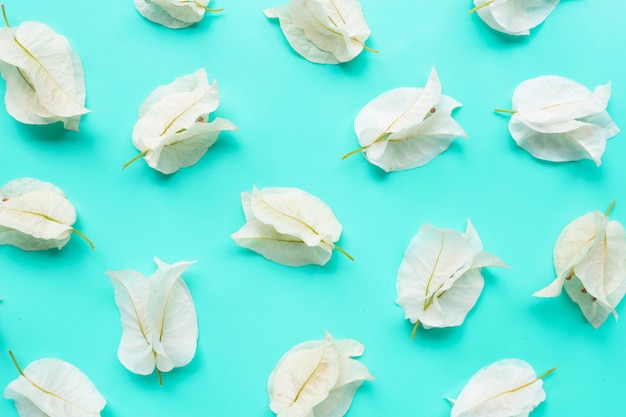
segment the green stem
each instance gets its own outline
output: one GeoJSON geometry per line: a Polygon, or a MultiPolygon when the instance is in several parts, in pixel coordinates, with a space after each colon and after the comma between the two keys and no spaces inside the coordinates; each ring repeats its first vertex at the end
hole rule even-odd
{"type": "Polygon", "coordinates": [[[343,249],[340,247],[336,245],[333,245],[334,249],[336,249],[343,254],[349,259],[352,261],[354,261],[354,258],[348,253],[343,249]]]}
{"type": "Polygon", "coordinates": [[[352,155],[365,150],[367,149],[374,144],[382,141],[389,137],[392,133],[393,132],[385,132],[382,134],[374,140],[371,144],[363,146],[350,152],[343,155],[342,160],[346,159],[347,158],[352,155]]]}
{"type": "Polygon", "coordinates": [[[554,367],[545,372],[536,379],[543,379],[547,376],[553,372],[558,368],[554,367]]]}
{"type": "Polygon", "coordinates": [[[148,153],[148,150],[145,150],[133,158],[125,164],[123,165],[122,169],[124,169],[126,168],[137,160],[144,156],[148,153]]]}
{"type": "MultiPolygon", "coordinates": [[[[12,351],[10,350],[9,349],[9,354],[12,360],[14,365],[17,369],[20,374],[20,375],[24,376],[24,374],[15,357],[12,351]]],[[[4,5],[2,5],[3,10],[4,9],[4,5]]]]}
{"type": "Polygon", "coordinates": [[[614,207],[616,203],[616,202],[614,199],[613,201],[610,205],[605,214],[605,215],[607,218],[614,207]]]}
{"type": "Polygon", "coordinates": [[[420,322],[421,321],[417,320],[413,328],[411,335],[410,334],[410,339],[414,339],[414,337],[418,328],[420,324],[420,322]]]}
{"type": "Polygon", "coordinates": [[[495,0],[492,0],[485,3],[475,7],[471,9],[468,13],[471,14],[482,8],[487,6],[491,4],[495,0]]]}
{"type": "Polygon", "coordinates": [[[363,146],[350,152],[345,154],[342,156],[342,160],[344,160],[350,156],[359,152],[366,150],[371,145],[366,145],[368,146],[363,146]]]}
{"type": "Polygon", "coordinates": [[[91,240],[85,235],[79,231],[75,229],[70,230],[82,238],[88,243],[92,250],[96,249],[95,248],[95,247],[91,240]]]}
{"type": "Polygon", "coordinates": [[[496,112],[503,113],[514,114],[518,112],[514,110],[503,109],[495,108],[494,111],[496,112]]]}
{"type": "Polygon", "coordinates": [[[0,4],[0,5],[2,12],[3,17],[7,28],[11,28],[11,27],[8,20],[6,12],[4,3],[0,4]]]}
{"type": "Polygon", "coordinates": [[[362,44],[363,47],[366,51],[378,54],[380,53],[380,51],[376,49],[371,48],[364,44],[362,44]]]}
{"type": "Polygon", "coordinates": [[[163,383],[161,371],[157,368],[157,374],[159,382],[159,385],[162,386],[163,386],[163,383]]]}

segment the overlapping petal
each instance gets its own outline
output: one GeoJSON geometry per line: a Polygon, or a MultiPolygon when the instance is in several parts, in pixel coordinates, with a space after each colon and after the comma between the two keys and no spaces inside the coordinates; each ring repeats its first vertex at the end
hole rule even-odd
{"type": "Polygon", "coordinates": [[[278,18],[282,30],[288,42],[296,52],[308,60],[316,63],[335,64],[346,62],[355,58],[365,47],[365,42],[370,34],[370,30],[365,21],[361,6],[358,0],[290,0],[289,4],[264,10],[264,14],[269,18],[278,18]]]}
{"type": "Polygon", "coordinates": [[[238,245],[252,250],[275,262],[290,266],[300,266],[310,264],[324,265],[330,259],[333,249],[339,249],[334,243],[339,240],[342,228],[329,206],[316,197],[297,188],[273,187],[259,190],[255,187],[252,192],[241,193],[242,204],[247,223],[231,236],[238,245]]]}
{"type": "Polygon", "coordinates": [[[396,287],[398,295],[397,303],[404,309],[406,318],[417,326],[421,323],[424,328],[457,326],[462,324],[467,314],[475,304],[483,289],[484,281],[481,271],[484,266],[507,266],[498,257],[483,251],[479,236],[468,218],[465,234],[449,229],[440,229],[428,224],[422,226],[407,248],[398,272],[396,287]]]}
{"type": "Polygon", "coordinates": [[[181,275],[193,262],[179,262],[172,265],[167,264],[155,257],[158,270],[147,278],[135,270],[107,271],[114,288],[116,303],[120,311],[122,327],[122,336],[118,350],[118,359],[131,372],[143,375],[151,374],[156,367],[159,372],[166,372],[189,363],[195,355],[197,344],[198,330],[195,306],[189,290],[181,275]]]}
{"type": "Polygon", "coordinates": [[[441,94],[441,83],[434,67],[424,88],[397,88],[382,94],[371,101],[358,113],[354,123],[354,127],[361,148],[344,155],[344,158],[360,150],[368,161],[388,172],[409,169],[424,165],[446,150],[457,137],[467,137],[461,126],[451,116],[452,111],[462,105],[450,97],[441,94]]]}
{"type": "Polygon", "coordinates": [[[86,98],[83,69],[80,59],[65,37],[56,33],[49,27],[39,22],[27,21],[14,28],[10,27],[0,28],[0,71],[7,84],[5,98],[7,110],[16,120],[28,124],[49,124],[61,121],[66,129],[78,130],[81,115],[90,111],[84,107],[86,98]]]}
{"type": "Polygon", "coordinates": [[[194,73],[178,78],[170,84],[156,88],[142,104],[139,111],[139,118],[133,129],[132,139],[135,146],[141,153],[123,167],[128,165],[143,156],[149,166],[165,174],[171,174],[182,168],[194,165],[216,141],[220,132],[224,130],[235,130],[237,126],[225,119],[217,118],[208,123],[209,113],[217,109],[219,102],[219,95],[216,81],[209,85],[206,71],[202,68],[194,73]]]}

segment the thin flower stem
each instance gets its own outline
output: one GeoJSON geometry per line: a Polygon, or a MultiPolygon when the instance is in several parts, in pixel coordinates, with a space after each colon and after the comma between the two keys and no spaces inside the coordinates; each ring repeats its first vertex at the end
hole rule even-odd
{"type": "Polygon", "coordinates": [[[352,261],[354,261],[354,258],[348,253],[343,249],[340,247],[336,245],[333,245],[334,249],[336,249],[343,254],[349,259],[352,261]]]}
{"type": "Polygon", "coordinates": [[[162,386],[163,386],[162,374],[160,370],[157,367],[157,374],[159,382],[159,385],[162,386]]]}
{"type": "Polygon", "coordinates": [[[607,218],[614,207],[616,203],[616,202],[614,199],[613,201],[610,205],[605,214],[605,215],[607,218]]]}
{"type": "Polygon", "coordinates": [[[503,113],[514,114],[518,112],[514,110],[503,109],[495,108],[494,111],[496,112],[503,113]]]}
{"type": "Polygon", "coordinates": [[[492,0],[485,3],[475,7],[471,9],[468,13],[471,14],[482,8],[487,6],[491,4],[495,0],[492,0]]]}
{"type": "Polygon", "coordinates": [[[4,3],[0,4],[0,5],[2,12],[3,17],[7,28],[9,28],[11,27],[8,20],[6,12],[4,3]]]}
{"type": "Polygon", "coordinates": [[[417,320],[413,328],[412,332],[410,336],[410,339],[414,339],[416,332],[420,324],[420,322],[421,321],[417,320]]]}
{"type": "Polygon", "coordinates": [[[545,372],[536,379],[543,379],[547,376],[553,372],[558,368],[554,367],[545,372]]]}
{"type": "Polygon", "coordinates": [[[24,374],[15,357],[12,351],[10,350],[9,349],[9,354],[12,360],[14,365],[17,369],[20,374],[20,375],[24,376],[24,374]]]}
{"type": "Polygon", "coordinates": [[[125,164],[123,165],[122,169],[124,169],[126,168],[137,160],[144,156],[148,153],[148,150],[145,150],[133,158],[125,164]]]}
{"type": "Polygon", "coordinates": [[[221,12],[225,9],[222,8],[216,9],[205,7],[203,7],[206,11],[215,13],[216,12],[221,12]]]}
{"type": "Polygon", "coordinates": [[[88,243],[92,250],[96,249],[95,248],[95,247],[91,240],[85,235],[79,231],[75,229],[70,230],[82,238],[88,243]]]}
{"type": "Polygon", "coordinates": [[[364,44],[362,44],[364,50],[374,53],[379,54],[380,52],[379,50],[371,48],[364,44]]]}
{"type": "Polygon", "coordinates": [[[344,160],[350,156],[362,151],[366,150],[369,146],[363,146],[361,147],[343,155],[342,158],[342,160],[344,160]]]}
{"type": "Polygon", "coordinates": [[[388,138],[392,133],[393,132],[385,132],[382,134],[374,140],[371,144],[363,146],[348,153],[343,156],[342,159],[343,160],[352,155],[365,150],[372,146],[374,144],[382,141],[388,138]]]}

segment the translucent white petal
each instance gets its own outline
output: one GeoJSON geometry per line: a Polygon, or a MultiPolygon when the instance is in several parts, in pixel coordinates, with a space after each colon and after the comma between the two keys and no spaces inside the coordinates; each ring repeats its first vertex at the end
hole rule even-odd
{"type": "Polygon", "coordinates": [[[291,0],[287,5],[264,10],[265,15],[269,18],[278,18],[283,32],[289,43],[295,51],[308,60],[313,62],[335,64],[349,61],[355,58],[364,48],[364,43],[369,36],[370,32],[364,18],[361,6],[357,0],[291,0]]]}
{"type": "Polygon", "coordinates": [[[84,107],[85,98],[84,74],[80,60],[65,37],[57,34],[49,27],[38,22],[23,22],[19,27],[0,29],[0,59],[3,63],[0,68],[8,85],[5,99],[9,113],[19,121],[24,123],[45,124],[62,120],[66,129],[77,130],[81,115],[90,111],[84,107]]]}
{"type": "Polygon", "coordinates": [[[134,3],[140,14],[149,20],[169,28],[176,29],[187,27],[199,21],[204,17],[205,9],[209,2],[208,0],[193,0],[189,1],[181,0],[135,0],[134,3]]]}
{"type": "Polygon", "coordinates": [[[474,0],[474,5],[477,6],[477,13],[482,20],[495,30],[512,35],[525,35],[529,34],[529,30],[537,26],[545,20],[558,4],[560,0],[474,0]]]}
{"type": "Polygon", "coordinates": [[[542,387],[544,381],[537,377],[532,367],[526,362],[516,359],[505,359],[494,363],[480,370],[472,376],[455,401],[451,411],[451,417],[503,417],[507,416],[520,417],[526,417],[538,405],[545,400],[545,392],[542,387]]]}
{"type": "Polygon", "coordinates": [[[14,399],[21,417],[48,416],[79,417],[99,417],[102,410],[107,403],[87,376],[74,366],[58,359],[47,358],[35,361],[25,368],[20,376],[6,387],[4,394],[6,399],[14,399]]]}
{"type": "Polygon", "coordinates": [[[28,178],[22,178],[11,181],[0,190],[0,244],[10,244],[26,250],[41,250],[55,248],[61,249],[69,239],[76,219],[75,209],[60,190],[51,184],[28,178]]]}

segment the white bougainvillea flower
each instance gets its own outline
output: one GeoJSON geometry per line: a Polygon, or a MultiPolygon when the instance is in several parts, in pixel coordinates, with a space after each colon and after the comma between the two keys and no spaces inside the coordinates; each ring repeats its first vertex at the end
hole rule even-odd
{"type": "Polygon", "coordinates": [[[53,358],[48,358],[37,360],[31,363],[23,370],[19,366],[12,352],[9,350],[12,359],[20,374],[18,378],[9,383],[4,392],[5,398],[13,400],[18,412],[21,417],[60,416],[85,417],[98,417],[106,404],[105,400],[88,377],[72,364],[53,358]]]}
{"type": "Polygon", "coordinates": [[[576,219],[566,226],[557,239],[554,249],[554,264],[557,277],[551,284],[533,295],[540,297],[555,297],[559,295],[563,287],[571,298],[579,305],[585,318],[596,328],[603,324],[611,312],[617,318],[615,308],[623,298],[626,291],[626,235],[623,225],[615,220],[609,220],[608,216],[614,204],[612,204],[606,214],[599,211],[590,212],[576,219]]]}
{"type": "Polygon", "coordinates": [[[90,111],[84,107],[85,99],[84,73],[80,59],[65,37],[56,33],[49,27],[41,23],[32,21],[25,22],[14,28],[10,27],[3,4],[2,11],[6,27],[0,29],[0,71],[6,83],[5,103],[8,113],[18,121],[27,124],[49,124],[61,121],[66,129],[77,130],[81,116],[90,111]]]}
{"type": "Polygon", "coordinates": [[[473,4],[477,7],[470,10],[470,13],[476,12],[483,21],[494,30],[512,35],[529,35],[529,30],[542,23],[558,4],[560,0],[474,0],[473,4]]]}
{"type": "Polygon", "coordinates": [[[456,400],[450,400],[453,404],[450,417],[527,417],[532,410],[545,400],[546,396],[543,386],[543,379],[557,368],[551,369],[538,377],[533,369],[527,362],[517,359],[503,359],[483,368],[473,375],[461,392],[456,400]]]}
{"type": "Polygon", "coordinates": [[[555,162],[574,161],[584,159],[592,159],[599,167],[606,145],[606,141],[617,134],[619,130],[606,111],[611,92],[610,83],[598,87],[592,92],[582,85],[564,77],[554,76],[542,76],[525,81],[517,87],[513,95],[513,110],[495,110],[512,114],[509,124],[509,130],[516,143],[536,158],[555,162]]]}
{"type": "Polygon", "coordinates": [[[297,188],[272,187],[259,190],[255,186],[252,192],[241,192],[242,204],[247,223],[231,236],[238,245],[252,250],[275,262],[290,266],[299,266],[311,264],[325,265],[331,257],[333,249],[337,249],[352,260],[354,259],[334,243],[339,240],[342,228],[332,211],[326,204],[316,197],[297,188]]]}
{"type": "Polygon", "coordinates": [[[353,358],[363,355],[364,348],[362,344],[352,339],[334,340],[327,331],[324,340],[305,342],[297,345],[284,354],[275,367],[268,380],[268,389],[271,410],[281,417],[341,417],[346,413],[350,406],[356,391],[364,381],[374,379],[364,365],[353,358]]]}
{"type": "Polygon", "coordinates": [[[76,220],[76,213],[74,208],[62,191],[52,184],[31,178],[20,178],[11,181],[0,188],[0,245],[7,244],[29,251],[40,250],[46,250],[54,248],[61,249],[69,240],[72,232],[85,239],[93,250],[93,245],[87,237],[72,227],[76,220]]]}
{"type": "Polygon", "coordinates": [[[224,130],[233,130],[237,127],[227,119],[215,118],[212,122],[208,122],[209,113],[214,111],[218,107],[219,97],[216,80],[210,86],[204,67],[192,74],[177,78],[174,82],[154,90],[142,104],[139,111],[139,118],[134,127],[132,136],[133,144],[141,153],[124,165],[123,169],[143,156],[149,166],[165,174],[171,174],[182,168],[194,165],[216,141],[220,132],[224,130]]]}
{"type": "Polygon", "coordinates": [[[424,165],[448,148],[456,137],[467,137],[464,131],[451,115],[452,111],[462,105],[450,97],[441,94],[441,83],[434,67],[424,88],[397,88],[382,94],[371,101],[359,112],[355,119],[354,126],[361,147],[343,156],[343,159],[360,151],[368,161],[388,172],[409,169],[424,165]]]}
{"type": "Polygon", "coordinates": [[[370,34],[370,30],[365,21],[360,3],[356,0],[290,0],[289,4],[264,10],[264,14],[269,18],[278,18],[283,32],[291,47],[299,54],[311,62],[327,64],[337,64],[352,60],[364,49],[374,52],[379,52],[368,47],[364,44],[370,34]]]}
{"type": "Polygon", "coordinates": [[[411,338],[421,322],[424,328],[457,326],[462,324],[467,314],[475,304],[484,287],[484,279],[481,273],[483,267],[494,266],[507,267],[497,256],[483,251],[482,243],[469,218],[465,234],[449,229],[440,229],[428,224],[422,226],[407,248],[398,272],[396,287],[398,295],[397,303],[405,310],[405,318],[415,324],[411,338]]]}
{"type": "Polygon", "coordinates": [[[169,28],[177,29],[187,27],[198,22],[203,18],[206,11],[213,12],[218,12],[222,10],[209,8],[208,5],[210,0],[134,0],[135,6],[141,15],[149,20],[169,28]]]}
{"type": "Polygon", "coordinates": [[[181,275],[194,262],[180,262],[170,265],[155,257],[154,261],[159,269],[147,278],[133,269],[118,271],[106,271],[113,285],[115,294],[115,301],[120,311],[122,327],[122,336],[118,350],[118,359],[131,372],[142,375],[150,375],[156,367],[160,384],[162,384],[161,372],[169,372],[175,367],[187,365],[194,357],[197,345],[198,330],[195,306],[189,290],[181,275]]]}

